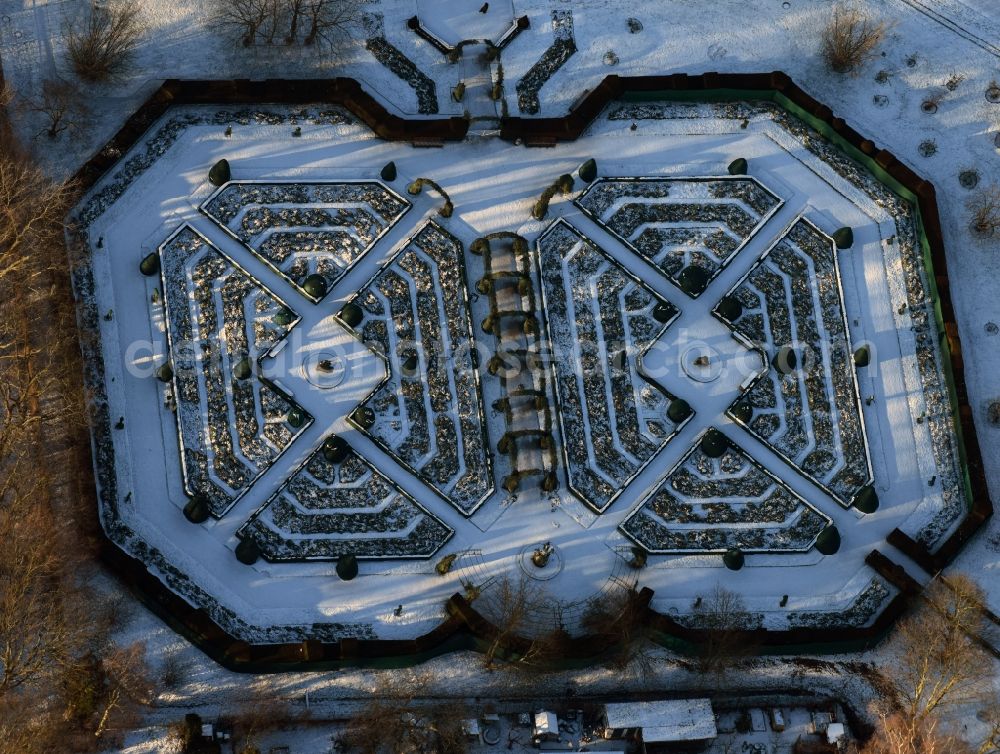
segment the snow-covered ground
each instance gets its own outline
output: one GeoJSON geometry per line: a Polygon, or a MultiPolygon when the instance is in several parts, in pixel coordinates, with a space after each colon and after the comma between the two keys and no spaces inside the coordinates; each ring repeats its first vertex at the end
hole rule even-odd
{"type": "MultiPolygon", "coordinates": [[[[810,151],[767,110],[646,106],[621,110],[614,104],[579,141],[541,153],[492,139],[477,139],[433,151],[379,141],[361,124],[303,119],[299,137],[289,123],[271,125],[226,118],[214,107],[168,112],[122,164],[176,132],[172,146],[130,182],[115,170],[80,203],[92,247],[96,311],[114,313],[101,321],[110,415],[125,417],[125,426],[112,434],[118,466],[119,511],[135,532],[241,621],[244,638],[310,636],[313,624],[332,625],[322,636],[415,637],[440,622],[444,601],[468,582],[482,588],[506,574],[517,574],[525,553],[549,540],[558,549],[559,572],[547,571],[545,587],[554,598],[579,606],[612,579],[628,578],[629,541],[616,529],[707,430],[716,426],[792,490],[835,522],[843,540],[839,553],[824,557],[809,548],[818,530],[790,552],[750,543],[746,570],[734,574],[723,568],[719,545],[690,543],[689,553],[657,556],[635,578],[655,591],[654,608],[682,617],[719,582],[743,595],[748,607],[774,629],[811,622],[828,611],[847,611],[856,600],[882,602],[893,593],[863,562],[896,526],[919,538],[938,515],[931,545],[958,522],[946,506],[961,496],[951,457],[931,450],[930,420],[939,410],[923,390],[940,391],[940,375],[919,372],[907,306],[914,308],[900,276],[914,253],[908,222],[810,151]],[[617,479],[613,505],[576,497],[566,488],[549,495],[526,483],[514,495],[500,489],[500,470],[482,507],[449,506],[422,483],[412,465],[396,463],[415,415],[406,415],[402,429],[364,432],[345,418],[384,377],[378,363],[330,315],[374,276],[408,274],[394,259],[419,241],[438,200],[424,191],[370,249],[335,279],[329,297],[314,304],[204,213],[207,168],[225,156],[237,181],[348,181],[336,186],[366,186],[391,159],[400,171],[395,184],[403,187],[419,176],[433,176],[455,203],[455,215],[434,221],[468,247],[476,237],[512,229],[532,240],[556,218],[592,238],[612,261],[639,276],[680,314],[651,345],[630,345],[626,356],[637,401],[646,378],[692,405],[695,415],[623,479],[617,479]],[[180,380],[170,388],[154,378],[153,368],[171,358],[179,378],[182,366],[178,313],[194,296],[174,274],[174,231],[185,225],[241,267],[301,317],[263,370],[315,419],[265,459],[259,473],[205,524],[194,526],[179,513],[186,503],[173,416],[166,407],[175,389],[184,447],[193,448],[189,423],[203,417],[195,402],[190,415],[180,380]],[[729,363],[723,343],[737,343],[710,311],[786,233],[813,226],[816,239],[850,225],[856,240],[811,296],[843,293],[845,312],[816,313],[821,341],[805,343],[822,365],[815,372],[820,394],[844,396],[826,408],[788,405],[780,414],[801,410],[813,442],[826,443],[838,466],[858,480],[836,495],[796,473],[771,451],[809,441],[805,436],[757,442],[724,414],[763,366],[729,363]],[[334,562],[240,564],[234,556],[236,533],[331,433],[339,436],[454,533],[443,552],[459,554],[451,574],[438,576],[432,559],[364,561],[360,578],[347,584],[334,577],[334,562]],[[691,299],[569,200],[555,200],[545,221],[528,220],[530,201],[556,176],[594,157],[603,176],[718,176],[738,156],[749,158],[752,174],[779,204],[698,299],[691,299]],[[346,371],[331,391],[311,383],[302,367],[313,352],[336,354],[346,371]],[[686,353],[701,342],[722,362],[725,378],[703,382],[679,368],[686,353]],[[860,372],[863,407],[849,360],[851,343],[838,344],[831,327],[847,328],[853,344],[869,343],[873,364],[860,372]],[[160,246],[168,317],[154,295],[160,278],[142,278],[136,262],[160,246]],[[868,463],[883,507],[868,517],[846,506],[869,478],[868,463]],[[868,428],[840,447],[837,438],[860,411],[868,428]],[[823,440],[822,415],[830,410],[834,427],[823,440]]],[[[584,373],[567,349],[585,337],[582,332],[558,336],[557,290],[546,284],[544,296],[556,363],[584,373]]],[[[585,431],[584,448],[592,457],[614,424],[598,430],[594,403],[574,426],[561,414],[563,433],[585,431]]],[[[495,445],[507,427],[486,401],[488,444],[495,445]]],[[[425,357],[439,347],[453,370],[457,340],[418,344],[425,357]]],[[[484,298],[471,291],[471,318],[461,328],[472,329],[488,315],[484,298]]],[[[386,342],[390,374],[400,373],[403,347],[386,342]]],[[[786,314],[803,340],[809,330],[795,303],[786,314]]],[[[481,274],[479,256],[465,254],[469,287],[481,274]]],[[[224,329],[211,351],[235,349],[234,332],[224,329]]],[[[648,521],[683,532],[688,524],[666,521],[647,509],[648,521]]],[[[845,625],[864,625],[877,613],[864,607],[845,625]]],[[[547,281],[550,249],[548,231],[539,241],[547,281]]],[[[781,336],[763,309],[764,341],[781,336]]],[[[222,474],[218,445],[198,448],[216,456],[212,473],[222,474]]],[[[626,439],[615,439],[612,451],[630,457],[626,439]]],[[[188,458],[188,494],[204,491],[194,482],[188,458]]],[[[460,436],[444,440],[468,447],[465,425],[460,436]]],[[[771,526],[751,518],[731,526],[771,526]]],[[[579,284],[564,270],[566,292],[579,284]]],[[[761,342],[769,355],[782,343],[761,342]]],[[[481,375],[487,393],[497,379],[481,375]]],[[[559,404],[576,402],[560,390],[559,404]]]]}
{"type": "MultiPolygon", "coordinates": [[[[541,115],[558,115],[609,73],[628,75],[708,71],[783,71],[877,144],[888,149],[936,185],[967,378],[990,488],[1000,485],[1000,431],[986,422],[986,405],[1000,394],[1000,354],[995,323],[1000,322],[1000,264],[993,246],[971,235],[965,203],[972,193],[959,185],[958,174],[976,169],[980,187],[1000,181],[1000,157],[994,144],[1000,124],[1000,105],[988,102],[983,93],[997,75],[1000,6],[992,0],[863,0],[862,7],[893,24],[878,56],[853,76],[830,75],[820,59],[818,34],[832,7],[826,0],[719,0],[713,3],[583,0],[571,4],[576,51],[540,90],[541,115]],[[920,101],[943,92],[936,115],[923,114],[920,101]],[[644,29],[632,35],[625,17],[640,19],[644,29]],[[964,78],[953,92],[943,86],[953,73],[964,78]],[[608,51],[614,51],[617,65],[604,63],[608,51]]],[[[89,127],[53,145],[38,136],[39,152],[55,174],[66,176],[101,146],[165,76],[187,78],[353,76],[389,107],[407,115],[417,112],[414,91],[356,43],[326,60],[309,51],[245,52],[215,38],[205,0],[147,1],[144,8],[152,30],[128,78],[115,86],[88,87],[89,127]]],[[[35,95],[43,79],[56,73],[68,78],[60,36],[63,16],[77,10],[81,2],[0,1],[0,60],[22,104],[35,95]]],[[[469,230],[499,227],[504,212],[522,217],[543,183],[530,178],[500,203],[466,169],[478,159],[477,171],[505,168],[527,158],[504,145],[488,148],[471,142],[453,148],[460,158],[444,160],[438,152],[406,154],[415,175],[432,162],[431,176],[447,182],[457,207],[466,207],[469,230]]],[[[417,0],[384,0],[369,5],[385,16],[385,35],[436,82],[441,115],[460,114],[465,107],[446,96],[461,71],[405,27],[405,19],[417,12],[417,0]]],[[[528,14],[532,25],[502,53],[507,102],[511,115],[519,114],[515,85],[553,42],[552,10],[569,9],[569,3],[512,0],[513,15],[528,14]]],[[[992,572],[1000,566],[1000,525],[994,518],[968,545],[952,567],[968,572],[988,589],[991,608],[1000,611],[1000,587],[992,572]]],[[[261,142],[237,134],[228,146],[216,129],[202,136],[208,149],[247,148],[242,161],[247,177],[286,174],[290,167],[261,142]]],[[[386,594],[381,613],[386,623],[426,620],[447,589],[434,577],[410,573],[404,577],[425,588],[420,599],[427,613],[410,602],[399,619],[388,610],[397,603],[386,594]]],[[[207,687],[236,691],[241,682],[188,651],[189,661],[206,684],[184,691],[191,700],[207,687]]],[[[548,181],[590,155],[581,143],[532,156],[536,162],[552,161],[548,181]]],[[[202,154],[183,172],[171,173],[180,197],[198,191],[210,158],[202,154]]],[[[114,239],[108,231],[109,251],[161,240],[165,217],[149,212],[146,235],[114,239]]],[[[371,143],[352,166],[373,177],[389,153],[409,152],[408,148],[371,143]]],[[[15,111],[15,126],[30,141],[42,126],[38,115],[25,107],[15,111]]],[[[165,434],[136,449],[161,462],[166,448],[176,449],[176,438],[165,434]]],[[[682,569],[705,583],[677,593],[685,603],[718,575],[718,568],[682,569]]],[[[755,568],[747,567],[732,582],[753,598],[755,568]]],[[[406,223],[432,215],[434,201],[420,196],[406,223]]],[[[432,672],[468,672],[471,665],[444,660],[429,667],[432,672]]],[[[579,527],[574,519],[542,510],[537,520],[542,528],[563,516],[567,527],[579,527]]],[[[219,572],[246,570],[222,547],[219,572]]],[[[904,515],[880,511],[867,528],[901,521],[904,515]]],[[[835,561],[857,563],[853,540],[847,539],[835,561]]],[[[147,412],[158,404],[150,381],[148,400],[133,396],[132,403],[147,412]]],[[[811,570],[843,583],[848,572],[825,566],[811,570]]],[[[177,217],[198,216],[186,199],[170,209],[177,217]]],[[[133,246],[119,274],[134,275],[137,252],[133,246]]],[[[150,339],[146,318],[123,323],[150,339]]],[[[674,172],[673,163],[639,170],[639,174],[674,172]]],[[[162,513],[185,523],[174,506],[163,506],[162,513]]],[[[582,686],[594,683],[593,673],[575,677],[582,686]]],[[[152,632],[170,643],[169,631],[161,626],[152,632]]],[[[211,543],[234,540],[221,529],[211,543]]],[[[275,127],[272,138],[287,138],[287,128],[275,127]]],[[[321,146],[330,160],[338,148],[328,143],[321,146]]],[[[218,236],[218,245],[236,251],[235,244],[218,236]]],[[[298,684],[295,679],[275,678],[274,684],[298,684]]],[[[928,476],[914,468],[912,484],[928,476]]],[[[606,161],[628,163],[627,154],[606,161]]],[[[916,456],[899,459],[919,466],[916,456]]],[[[896,462],[882,450],[884,464],[896,462]]],[[[873,467],[881,463],[873,446],[873,467]]],[[[155,657],[165,651],[156,640],[155,657]]],[[[787,667],[775,674],[786,681],[787,667]]],[[[675,164],[691,164],[688,154],[675,164]]],[[[119,326],[127,308],[114,318],[119,326]]]]}

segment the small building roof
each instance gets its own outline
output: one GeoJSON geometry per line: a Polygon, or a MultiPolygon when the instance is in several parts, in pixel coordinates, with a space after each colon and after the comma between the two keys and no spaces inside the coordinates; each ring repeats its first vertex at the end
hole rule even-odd
{"type": "Polygon", "coordinates": [[[543,711],[534,714],[534,726],[536,734],[553,734],[558,735],[559,731],[558,724],[558,719],[555,713],[543,711]]]}
{"type": "Polygon", "coordinates": [[[714,713],[709,698],[669,700],[607,704],[605,708],[607,727],[616,730],[641,727],[643,742],[695,741],[712,739],[717,736],[717,731],[714,713]]]}

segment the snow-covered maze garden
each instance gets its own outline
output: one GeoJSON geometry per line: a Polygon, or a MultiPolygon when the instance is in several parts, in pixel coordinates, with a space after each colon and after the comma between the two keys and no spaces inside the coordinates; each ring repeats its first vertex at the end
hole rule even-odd
{"type": "MultiPolygon", "coordinates": [[[[899,591],[867,563],[896,527],[933,551],[963,520],[967,497],[959,467],[959,445],[914,208],[792,116],[764,101],[713,104],[613,101],[579,138],[542,151],[494,138],[471,138],[435,149],[382,140],[343,108],[172,106],[87,194],[74,214],[89,259],[74,279],[83,315],[101,334],[88,350],[90,390],[107,419],[94,434],[103,523],[113,541],[233,636],[249,642],[417,637],[439,626],[453,593],[488,602],[502,580],[529,579],[556,604],[578,607],[616,582],[652,589],[651,609],[697,627],[702,599],[720,585],[742,595],[748,628],[869,626],[899,591]]],[[[561,50],[556,61],[575,50],[568,18],[561,50]]]]}

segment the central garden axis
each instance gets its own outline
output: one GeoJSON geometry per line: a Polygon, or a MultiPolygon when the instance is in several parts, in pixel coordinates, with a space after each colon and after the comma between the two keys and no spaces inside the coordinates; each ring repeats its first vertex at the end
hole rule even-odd
{"type": "MultiPolygon", "coordinates": [[[[263,668],[310,660],[334,663],[387,653],[414,657],[490,633],[503,585],[528,581],[544,593],[570,634],[587,634],[588,616],[617,589],[634,595],[650,628],[696,642],[703,627],[702,601],[722,586],[742,599],[740,627],[769,643],[876,638],[917,584],[890,564],[892,545],[926,565],[948,556],[981,516],[976,475],[968,475],[950,354],[941,344],[924,198],[867,171],[864,153],[837,142],[828,123],[756,95],[712,105],[663,91],[641,102],[605,91],[603,104],[573,139],[541,152],[500,140],[461,141],[433,151],[379,138],[356,115],[364,106],[176,105],[165,110],[91,189],[75,213],[76,240],[87,259],[77,276],[91,387],[97,397],[94,436],[102,521],[117,563],[210,651],[233,666],[263,668]]],[[[538,142],[546,121],[506,122],[503,133],[538,142]]],[[[552,630],[538,615],[523,632],[552,630]]],[[[562,123],[563,135],[580,123],[575,112],[562,123]]]]}

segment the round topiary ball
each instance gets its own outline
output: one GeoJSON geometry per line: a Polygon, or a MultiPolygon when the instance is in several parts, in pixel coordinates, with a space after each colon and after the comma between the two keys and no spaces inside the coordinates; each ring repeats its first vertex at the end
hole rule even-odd
{"type": "Polygon", "coordinates": [[[731,415],[739,422],[748,426],[753,416],[753,406],[749,401],[744,399],[734,404],[730,410],[731,415]]]}
{"type": "Polygon", "coordinates": [[[724,434],[715,428],[710,428],[702,438],[700,445],[702,452],[707,456],[711,458],[717,458],[723,455],[729,446],[728,440],[724,434]]]}
{"type": "Polygon", "coordinates": [[[374,411],[368,407],[361,406],[352,411],[348,418],[362,429],[368,429],[374,425],[376,419],[374,411]]]}
{"type": "Polygon", "coordinates": [[[297,406],[290,409],[287,415],[287,423],[294,429],[299,429],[304,425],[306,417],[305,412],[297,406]]]}
{"type": "Polygon", "coordinates": [[[746,175],[748,171],[748,163],[747,159],[742,157],[734,160],[728,165],[728,171],[730,175],[746,175]]]}
{"type": "Polygon", "coordinates": [[[235,378],[239,380],[247,380],[252,374],[252,365],[250,359],[247,357],[243,357],[235,366],[233,372],[235,378]]]}
{"type": "Polygon", "coordinates": [[[688,402],[681,398],[675,398],[670,404],[668,410],[668,416],[676,425],[686,420],[692,414],[692,410],[688,402]]]}
{"type": "Polygon", "coordinates": [[[833,235],[833,239],[838,249],[846,249],[852,247],[854,243],[853,231],[850,227],[846,226],[837,230],[833,235]]]}
{"type": "Polygon", "coordinates": [[[211,183],[216,186],[221,186],[231,180],[231,170],[230,165],[226,159],[221,159],[213,165],[208,174],[208,178],[211,183]]]}
{"type": "Polygon", "coordinates": [[[158,380],[165,383],[171,382],[173,375],[173,371],[170,363],[166,362],[157,369],[156,374],[158,380]]]}
{"type": "Polygon", "coordinates": [[[336,564],[336,571],[341,580],[348,581],[352,580],[358,575],[359,571],[358,562],[356,556],[352,554],[344,554],[339,557],[336,564]]]}
{"type": "Polygon", "coordinates": [[[745,557],[741,550],[737,548],[730,548],[723,556],[723,561],[726,567],[731,570],[736,571],[740,570],[744,565],[745,561],[745,557]]]}
{"type": "Polygon", "coordinates": [[[360,306],[353,303],[347,303],[341,310],[338,315],[342,322],[350,328],[356,329],[364,319],[364,313],[360,306]]]}
{"type": "Polygon", "coordinates": [[[700,266],[696,265],[690,265],[683,269],[678,277],[678,282],[682,290],[690,296],[695,297],[705,290],[709,281],[709,274],[707,270],[700,266]]]}
{"type": "Polygon", "coordinates": [[[350,451],[350,446],[343,438],[334,435],[327,438],[324,442],[322,448],[324,458],[331,463],[340,463],[347,458],[350,451]]]}
{"type": "Polygon", "coordinates": [[[259,547],[253,539],[248,538],[240,540],[235,550],[236,559],[245,565],[253,565],[259,559],[260,555],[259,547]]]}
{"type": "Polygon", "coordinates": [[[841,539],[837,526],[829,525],[820,532],[815,545],[817,550],[824,555],[830,555],[834,554],[840,549],[841,539]]]}
{"type": "Polygon", "coordinates": [[[789,344],[781,347],[772,359],[772,365],[776,371],[783,375],[791,374],[797,368],[798,358],[794,349],[789,344]]]}
{"type": "Polygon", "coordinates": [[[159,271],[160,267],[159,257],[155,252],[147,255],[141,260],[139,267],[141,273],[147,277],[156,275],[159,271]]]}
{"type": "Polygon", "coordinates": [[[869,514],[875,512],[879,506],[879,498],[872,485],[868,485],[861,490],[857,496],[853,506],[863,513],[869,514]]]}
{"type": "Polygon", "coordinates": [[[191,522],[197,524],[202,523],[208,519],[210,514],[210,510],[207,498],[202,495],[196,495],[190,498],[184,507],[183,511],[186,518],[191,522]]]}
{"type": "Polygon", "coordinates": [[[274,315],[274,322],[280,326],[288,326],[294,321],[294,315],[292,311],[285,307],[283,307],[274,315]]]}
{"type": "Polygon", "coordinates": [[[734,296],[725,296],[719,303],[715,311],[722,317],[730,322],[734,322],[739,319],[743,311],[742,303],[734,296]]]}
{"type": "Polygon", "coordinates": [[[656,304],[652,312],[654,319],[662,323],[669,321],[676,311],[669,303],[661,301],[656,304]]]}
{"type": "Polygon", "coordinates": [[[317,300],[321,299],[327,294],[327,280],[321,275],[313,273],[306,277],[302,284],[303,291],[311,298],[317,300]]]}
{"type": "Polygon", "coordinates": [[[854,352],[854,362],[856,367],[860,368],[867,367],[870,362],[870,350],[867,345],[863,345],[854,352]]]}

